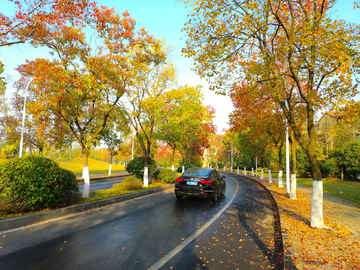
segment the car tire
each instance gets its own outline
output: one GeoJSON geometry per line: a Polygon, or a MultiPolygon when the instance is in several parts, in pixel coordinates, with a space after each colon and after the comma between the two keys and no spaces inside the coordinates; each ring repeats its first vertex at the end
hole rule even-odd
{"type": "Polygon", "coordinates": [[[218,188],[216,188],[214,192],[213,198],[214,202],[217,202],[218,198],[218,188]]]}
{"type": "Polygon", "coordinates": [[[183,199],[183,195],[181,194],[176,194],[176,198],[179,200],[183,199]]]}
{"type": "Polygon", "coordinates": [[[226,184],[224,184],[223,189],[221,195],[223,198],[225,196],[226,188],[226,184]]]}

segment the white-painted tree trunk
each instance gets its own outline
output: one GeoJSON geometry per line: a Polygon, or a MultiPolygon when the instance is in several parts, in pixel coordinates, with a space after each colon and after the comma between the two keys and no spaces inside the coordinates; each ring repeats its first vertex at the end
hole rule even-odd
{"type": "Polygon", "coordinates": [[[289,194],[290,199],[295,200],[297,199],[296,194],[296,184],[297,186],[296,179],[296,174],[291,174],[291,181],[290,192],[290,196],[289,194]]]}
{"type": "Polygon", "coordinates": [[[247,175],[246,168],[245,166],[244,169],[244,175],[247,175]]]}
{"type": "Polygon", "coordinates": [[[239,174],[239,167],[237,167],[237,174],[239,174]]]}
{"type": "Polygon", "coordinates": [[[174,165],[172,165],[172,170],[175,171],[174,165]]]}
{"type": "Polygon", "coordinates": [[[226,166],[224,166],[224,172],[226,170],[226,166]]]}
{"type": "Polygon", "coordinates": [[[254,177],[254,168],[252,168],[252,177],[254,177]]]}
{"type": "Polygon", "coordinates": [[[109,165],[109,170],[108,175],[111,175],[111,172],[112,164],[109,165]]]}
{"type": "Polygon", "coordinates": [[[182,173],[186,172],[185,171],[185,167],[183,165],[182,167],[182,173]]]}
{"type": "Polygon", "coordinates": [[[310,225],[311,227],[322,228],[329,228],[324,224],[323,217],[323,182],[314,180],[313,183],[313,189],[311,205],[311,214],[310,225]]]}
{"type": "Polygon", "coordinates": [[[263,170],[262,168],[261,171],[261,178],[259,179],[263,180],[264,175],[263,170]]]}
{"type": "Polygon", "coordinates": [[[144,167],[144,175],[143,179],[144,183],[144,187],[148,187],[148,181],[149,183],[148,176],[148,167],[144,167]]]}
{"type": "Polygon", "coordinates": [[[84,183],[83,192],[83,196],[84,198],[88,198],[89,196],[90,185],[89,168],[87,167],[83,167],[83,175],[84,183]]]}
{"type": "Polygon", "coordinates": [[[281,170],[280,170],[278,174],[278,187],[279,187],[283,188],[284,186],[282,177],[283,173],[281,170]]]}
{"type": "Polygon", "coordinates": [[[268,172],[269,176],[268,179],[270,184],[271,182],[272,184],[272,179],[271,170],[270,168],[268,172]]]}

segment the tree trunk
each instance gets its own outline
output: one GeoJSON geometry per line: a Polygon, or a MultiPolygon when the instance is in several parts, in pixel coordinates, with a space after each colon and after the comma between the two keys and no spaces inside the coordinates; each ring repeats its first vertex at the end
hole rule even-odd
{"type": "Polygon", "coordinates": [[[272,183],[271,167],[270,164],[271,166],[270,154],[268,156],[268,176],[269,174],[268,179],[269,183],[272,183]]]}
{"type": "Polygon", "coordinates": [[[149,177],[148,179],[149,175],[148,176],[149,168],[148,170],[149,166],[149,157],[148,153],[145,154],[144,171],[143,180],[145,188],[146,187],[148,187],[149,181],[149,177]]]}
{"type": "Polygon", "coordinates": [[[315,130],[314,121],[314,113],[311,104],[308,107],[308,126],[309,142],[307,151],[310,163],[313,176],[313,189],[311,207],[311,216],[310,223],[311,227],[326,228],[323,218],[323,189],[322,176],[319,164],[317,159],[316,148],[316,142],[317,138],[315,130]]]}
{"type": "Polygon", "coordinates": [[[174,163],[175,155],[175,151],[176,150],[172,149],[172,156],[171,157],[172,161],[171,159],[172,163],[172,169],[174,172],[174,163]]]}
{"type": "Polygon", "coordinates": [[[88,157],[89,151],[87,148],[83,148],[82,151],[82,156],[83,174],[84,183],[83,192],[83,196],[84,198],[88,198],[89,197],[90,183],[89,171],[88,164],[88,157]]]}

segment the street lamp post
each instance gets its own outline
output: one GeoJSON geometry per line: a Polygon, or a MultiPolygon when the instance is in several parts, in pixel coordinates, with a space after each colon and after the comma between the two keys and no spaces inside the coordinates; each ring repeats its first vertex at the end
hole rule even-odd
{"type": "Polygon", "coordinates": [[[24,95],[24,99],[23,114],[22,122],[21,137],[20,144],[19,157],[22,157],[23,143],[23,139],[24,129],[26,114],[26,104],[27,94],[27,90],[30,84],[34,78],[31,78],[29,82],[27,84],[24,95]]]}
{"type": "MultiPolygon", "coordinates": [[[[290,174],[289,150],[289,130],[288,126],[289,126],[288,120],[286,120],[286,186],[287,194],[290,194],[290,177],[289,172],[290,174]]],[[[287,101],[285,101],[286,102],[285,104],[287,108],[288,106],[287,101]]]]}

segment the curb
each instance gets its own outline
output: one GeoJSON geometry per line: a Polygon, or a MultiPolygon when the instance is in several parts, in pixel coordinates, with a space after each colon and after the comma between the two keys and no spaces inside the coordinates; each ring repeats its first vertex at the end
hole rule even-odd
{"type": "Polygon", "coordinates": [[[276,218],[280,228],[281,241],[283,257],[283,264],[284,268],[282,269],[292,269],[288,267],[290,263],[287,258],[284,247],[286,246],[284,242],[284,240],[288,239],[287,235],[289,235],[287,233],[283,232],[282,228],[284,227],[281,218],[281,210],[278,205],[274,197],[269,189],[262,183],[258,179],[251,177],[247,175],[243,175],[229,172],[231,174],[237,175],[253,181],[260,185],[265,191],[269,196],[275,206],[276,209],[278,213],[276,218]]]}
{"type": "Polygon", "coordinates": [[[2,231],[3,231],[24,226],[56,218],[61,217],[95,208],[128,200],[136,198],[163,191],[169,189],[174,188],[174,185],[167,185],[167,186],[151,189],[124,195],[98,201],[71,206],[39,213],[18,217],[8,219],[0,221],[0,235],[2,231]]]}

